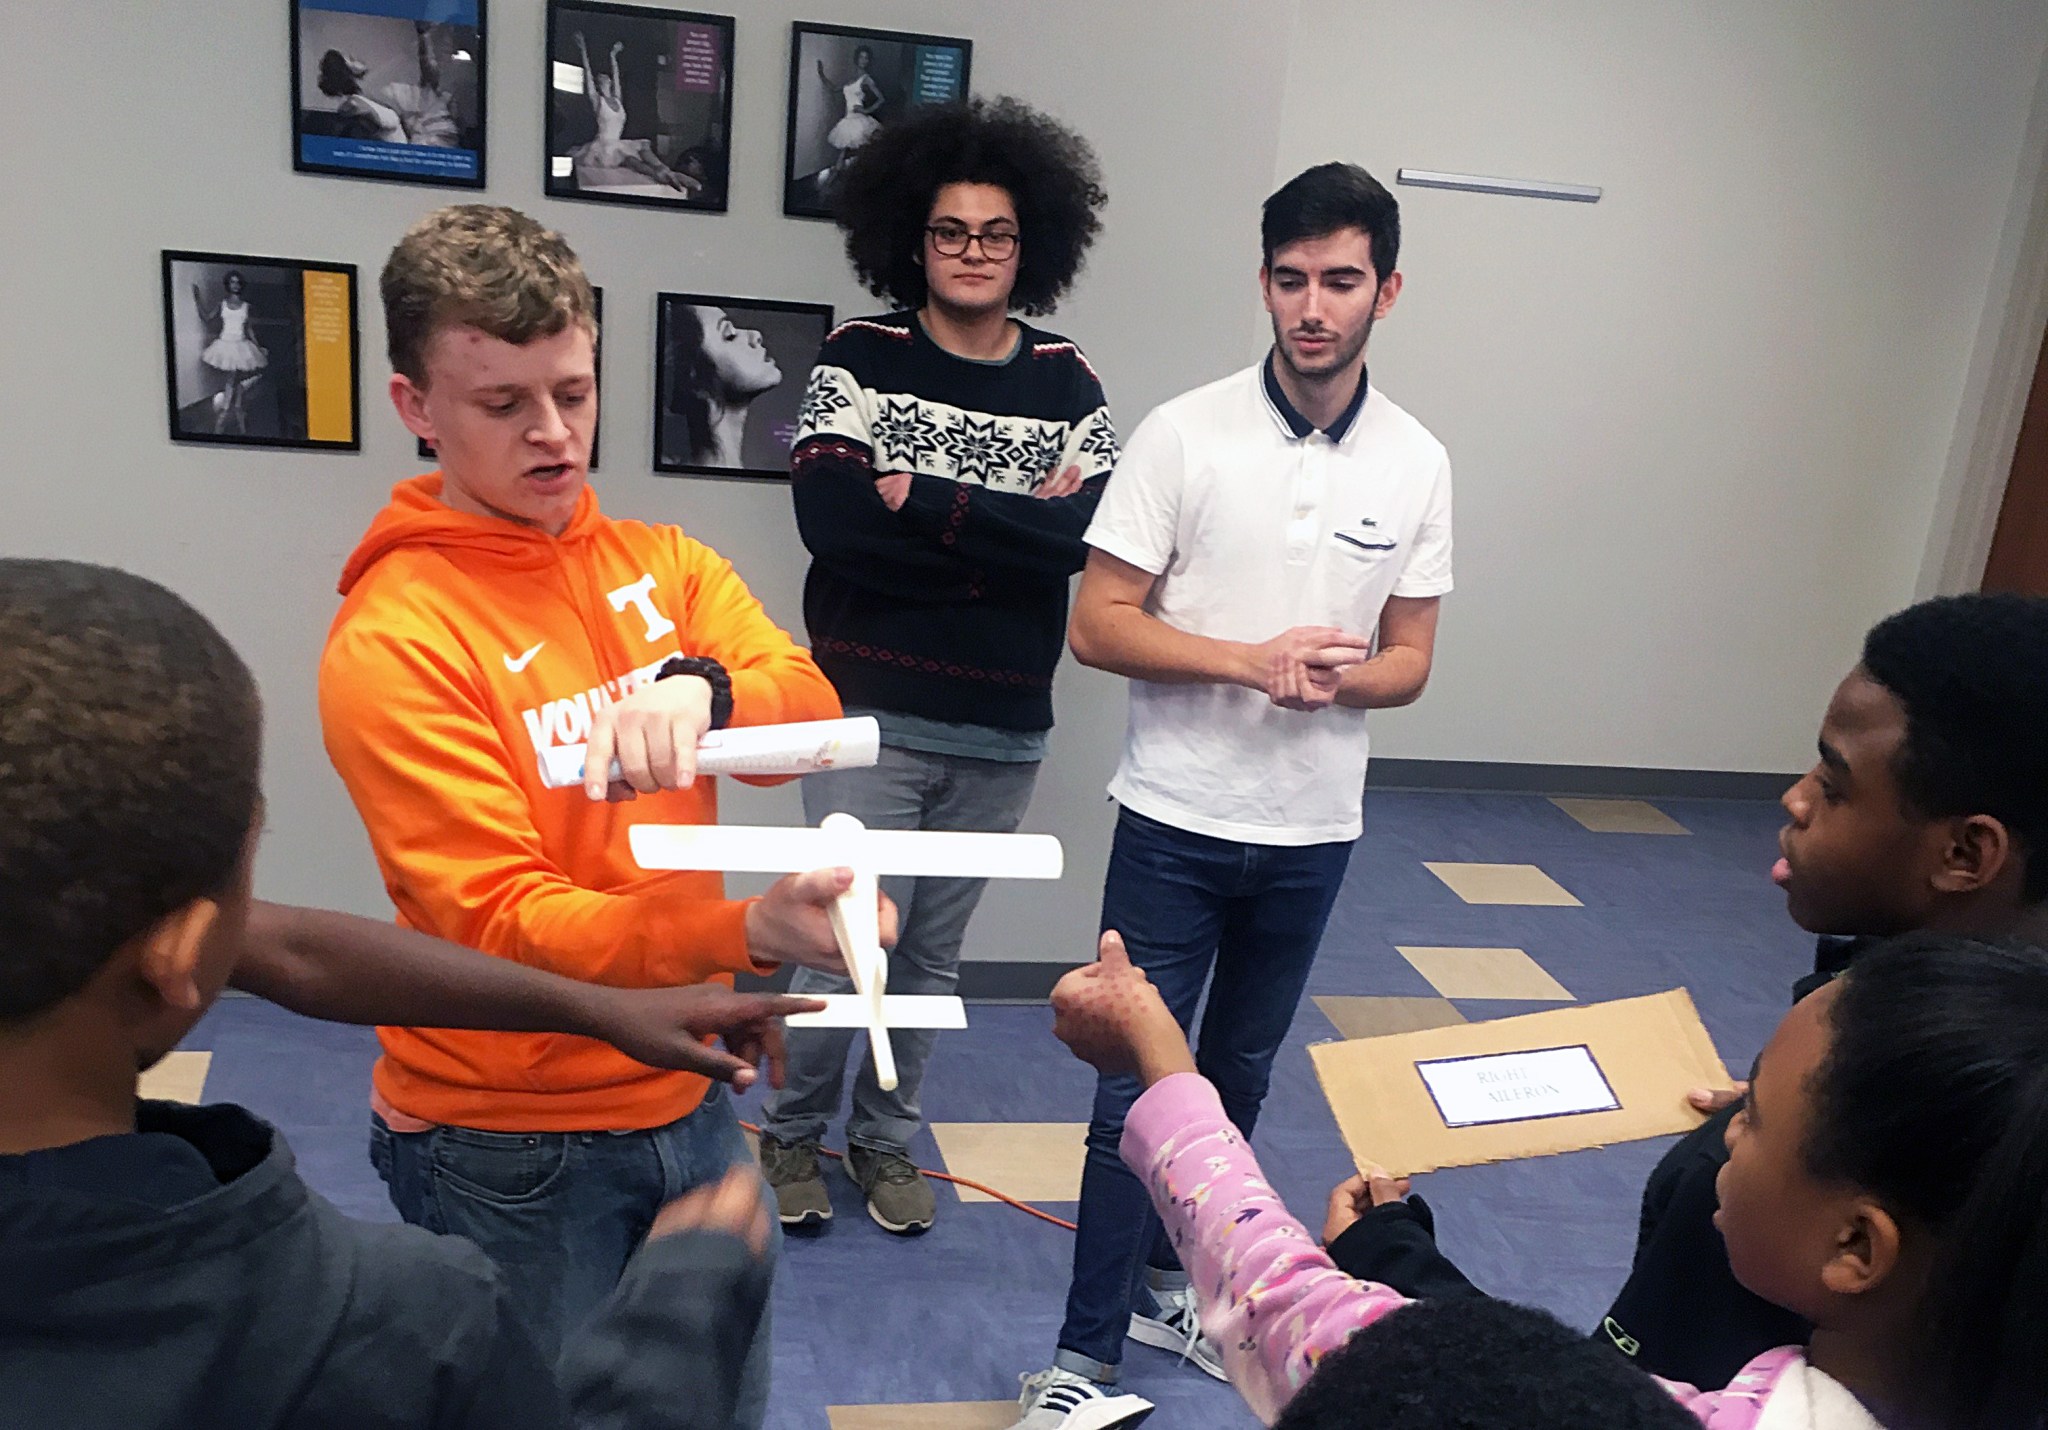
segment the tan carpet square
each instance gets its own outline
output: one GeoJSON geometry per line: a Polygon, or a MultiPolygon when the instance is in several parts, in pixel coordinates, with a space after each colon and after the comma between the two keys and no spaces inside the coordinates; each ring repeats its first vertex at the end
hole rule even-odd
{"type": "Polygon", "coordinates": [[[213,1053],[209,1051],[174,1051],[138,1078],[138,1095],[144,1098],[193,1104],[201,1103],[213,1053]]]}
{"type": "MultiPolygon", "coordinates": [[[[1014,1198],[1031,1203],[1078,1202],[1085,1151],[1086,1123],[932,1123],[931,1128],[949,1173],[979,1181],[1014,1198]]],[[[955,1187],[961,1202],[988,1202],[994,1199],[969,1188],[955,1187]]]]}
{"type": "Polygon", "coordinates": [[[1017,1420],[1018,1406],[1015,1400],[988,1402],[954,1402],[913,1404],[833,1406],[827,1408],[829,1430],[1007,1430],[1017,1420]]]}
{"type": "Polygon", "coordinates": [[[1659,835],[1690,835],[1689,829],[1655,806],[1642,800],[1616,799],[1555,798],[1550,801],[1590,832],[1659,835]]]}
{"type": "Polygon", "coordinates": [[[1401,947],[1397,950],[1446,998],[1545,1001],[1573,1001],[1573,996],[1521,948],[1401,947]]]}
{"type": "Polygon", "coordinates": [[[1375,1037],[1462,1023],[1468,1020],[1450,1002],[1440,997],[1379,997],[1336,995],[1316,995],[1314,1001],[1344,1039],[1375,1037]]]}
{"type": "Polygon", "coordinates": [[[1578,906],[1580,901],[1539,868],[1529,864],[1426,862],[1425,866],[1466,903],[1477,905],[1578,906]]]}

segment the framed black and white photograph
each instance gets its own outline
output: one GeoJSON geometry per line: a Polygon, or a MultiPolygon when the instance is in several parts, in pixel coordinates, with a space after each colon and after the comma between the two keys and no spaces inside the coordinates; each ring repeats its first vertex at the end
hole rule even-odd
{"type": "MultiPolygon", "coordinates": [[[[600,391],[599,426],[593,430],[588,470],[595,472],[599,465],[603,411],[601,396],[603,365],[603,347],[602,332],[604,297],[603,288],[593,285],[592,289],[598,332],[593,355],[598,387],[600,391]]],[[[433,444],[422,438],[417,438],[416,443],[418,458],[423,461],[438,461],[438,455],[433,444]]]]}
{"type": "Polygon", "coordinates": [[[169,429],[172,440],[247,446],[359,450],[358,393],[357,269],[353,265],[188,251],[164,251],[162,264],[169,429]]]}
{"type": "Polygon", "coordinates": [[[804,391],[822,341],[832,329],[833,309],[825,304],[663,292],[657,297],[654,468],[660,472],[786,479],[804,391]]]}
{"type": "Polygon", "coordinates": [[[669,8],[578,0],[550,0],[547,13],[546,192],[549,196],[719,212],[727,209],[735,22],[732,17],[669,8]]]}
{"type": "Polygon", "coordinates": [[[294,166],[298,171],[480,189],[486,182],[486,0],[291,0],[294,166]]]}
{"type": "Polygon", "coordinates": [[[793,25],[785,171],[784,213],[792,216],[830,218],[834,180],[853,154],[884,126],[919,106],[963,99],[968,93],[972,41],[959,38],[798,22],[793,25]]]}

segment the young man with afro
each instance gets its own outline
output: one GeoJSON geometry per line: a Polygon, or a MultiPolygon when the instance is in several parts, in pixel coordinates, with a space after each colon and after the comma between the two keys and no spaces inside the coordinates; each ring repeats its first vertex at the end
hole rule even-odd
{"type": "MultiPolygon", "coordinates": [[[[803,599],[813,654],[851,715],[874,715],[883,733],[878,766],[809,777],[802,788],[807,819],[848,811],[873,828],[1014,831],[1025,813],[1052,722],[1051,681],[1063,648],[1069,581],[1087,560],[1083,538],[1119,449],[1101,384],[1075,343],[1012,317],[1048,313],[1070,286],[1097,231],[1105,197],[1095,156],[1082,138],[1021,103],[1003,99],[922,108],[865,143],[835,185],[838,217],[855,274],[896,312],[844,323],[824,341],[802,408],[791,461],[796,522],[812,558],[803,599]]],[[[908,1030],[895,1035],[900,1084],[885,1092],[864,1060],[852,1093],[847,1165],[877,1223],[901,1235],[929,1229],[936,1202],[906,1151],[922,1122],[919,1090],[936,1035],[908,1030]]],[[[819,1141],[839,1108],[852,1031],[792,1033],[787,1086],[766,1108],[762,1158],[786,1227],[822,1226],[833,1214],[818,1161],[819,1141]]],[[[893,993],[944,994],[956,988],[962,939],[984,881],[926,878],[882,881],[903,914],[888,981],[893,993]]],[[[844,992],[845,978],[805,969],[792,992],[844,992]]]]}

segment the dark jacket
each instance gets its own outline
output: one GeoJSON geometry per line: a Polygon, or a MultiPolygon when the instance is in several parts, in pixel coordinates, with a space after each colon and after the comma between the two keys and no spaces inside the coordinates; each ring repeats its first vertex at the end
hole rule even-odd
{"type": "Polygon", "coordinates": [[[540,1358],[491,1262],[469,1242],[408,1227],[351,1221],[304,1185],[278,1133],[240,1107],[141,1103],[137,1133],[0,1159],[0,1422],[20,1430],[232,1426],[239,1430],[414,1427],[728,1427],[740,1364],[766,1301],[769,1273],[733,1238],[693,1234],[654,1242],[634,1259],[615,1294],[564,1352],[559,1378],[540,1358]]]}

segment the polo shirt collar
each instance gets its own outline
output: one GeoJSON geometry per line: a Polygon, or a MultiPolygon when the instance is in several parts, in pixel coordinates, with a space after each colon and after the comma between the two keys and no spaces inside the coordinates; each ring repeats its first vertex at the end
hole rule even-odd
{"type": "MultiPolygon", "coordinates": [[[[1277,380],[1274,353],[1270,350],[1261,367],[1262,387],[1273,416],[1293,440],[1304,440],[1315,430],[1314,424],[1292,404],[1277,380]]],[[[1324,431],[1332,443],[1341,443],[1351,430],[1368,396],[1369,384],[1367,370],[1362,367],[1356,390],[1348,405],[1324,431]]]]}

